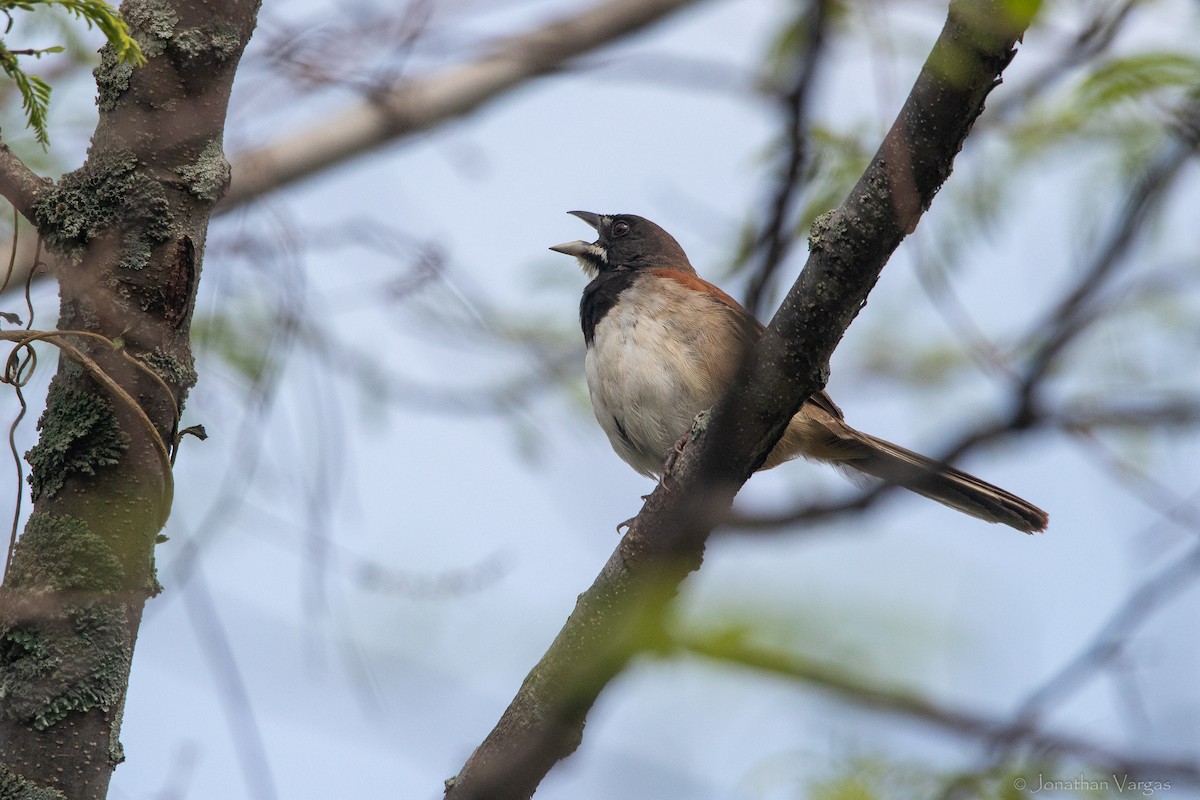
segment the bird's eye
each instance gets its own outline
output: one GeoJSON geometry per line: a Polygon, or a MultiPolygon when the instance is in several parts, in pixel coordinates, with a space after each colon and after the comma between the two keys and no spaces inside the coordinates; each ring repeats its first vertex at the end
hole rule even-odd
{"type": "Polygon", "coordinates": [[[612,235],[615,237],[622,237],[629,233],[630,229],[630,225],[621,219],[613,224],[612,229],[612,235]]]}

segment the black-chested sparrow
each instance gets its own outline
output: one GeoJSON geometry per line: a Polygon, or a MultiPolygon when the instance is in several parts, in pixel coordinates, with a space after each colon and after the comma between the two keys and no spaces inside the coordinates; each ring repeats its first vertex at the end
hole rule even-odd
{"type": "MultiPolygon", "coordinates": [[[[648,476],[661,475],[666,459],[698,414],[714,405],[733,379],[746,352],[762,334],[763,326],[728,294],[699,277],[676,239],[651,221],[630,214],[608,215],[571,211],[598,231],[596,242],[573,241],[550,249],[576,257],[591,280],[583,292],[580,315],[586,346],[585,371],[595,415],[618,454],[637,471],[648,476]]],[[[795,415],[761,468],[765,469],[802,455],[889,481],[975,517],[1030,533],[1047,528],[1047,513],[1015,495],[954,468],[851,428],[825,391],[812,395],[795,415]]]]}

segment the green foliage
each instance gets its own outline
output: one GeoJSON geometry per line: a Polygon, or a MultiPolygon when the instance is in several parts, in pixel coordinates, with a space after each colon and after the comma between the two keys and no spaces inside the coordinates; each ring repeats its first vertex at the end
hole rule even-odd
{"type": "Polygon", "coordinates": [[[1163,122],[1181,105],[1182,96],[1200,86],[1200,55],[1158,49],[1097,61],[1074,84],[1068,93],[1048,98],[1048,102],[1034,108],[1010,133],[1018,158],[1029,159],[1068,147],[1078,148],[1080,144],[1100,145],[1115,155],[1122,179],[1144,168],[1146,157],[1157,150],[1164,132],[1163,122]]]}
{"type": "Polygon", "coordinates": [[[9,17],[11,29],[11,10],[33,11],[38,6],[58,6],[77,18],[85,21],[90,29],[93,25],[99,29],[116,51],[119,59],[139,65],[145,63],[139,45],[131,36],[128,26],[113,7],[103,0],[0,0],[0,11],[9,17]]]}
{"type": "Polygon", "coordinates": [[[1005,4],[1005,11],[1011,20],[1015,20],[1022,25],[1027,25],[1032,21],[1041,9],[1042,5],[1042,0],[1008,0],[1005,4]]]}
{"type": "MultiPolygon", "coordinates": [[[[837,207],[846,197],[870,161],[873,151],[869,133],[866,129],[844,132],[819,124],[813,124],[808,131],[806,167],[802,176],[803,188],[800,194],[800,206],[795,218],[795,234],[801,238],[806,237],[819,216],[837,207]]],[[[748,266],[754,249],[757,232],[757,211],[756,216],[744,222],[731,261],[733,266],[730,271],[735,273],[748,266]]],[[[770,156],[777,155],[787,142],[781,138],[771,144],[770,156]]]]}
{"type": "MultiPolygon", "coordinates": [[[[51,87],[39,77],[27,75],[20,67],[17,53],[12,52],[0,41],[0,67],[14,81],[22,98],[22,106],[25,112],[29,127],[34,130],[38,141],[45,148],[49,143],[46,117],[48,110],[51,87]]],[[[26,51],[22,54],[32,55],[39,58],[46,53],[60,52],[64,49],[59,46],[40,50],[26,51]]]]}
{"type": "MultiPolygon", "coordinates": [[[[137,66],[145,62],[139,43],[131,35],[128,26],[113,7],[103,0],[0,0],[0,11],[9,19],[4,33],[10,32],[14,22],[12,15],[13,10],[34,11],[40,6],[57,6],[101,31],[121,62],[137,66]]],[[[38,142],[45,148],[49,143],[47,120],[51,87],[38,76],[29,75],[22,69],[18,57],[23,55],[38,58],[46,54],[63,52],[64,47],[56,46],[39,49],[11,50],[0,39],[0,67],[15,84],[21,96],[28,126],[33,130],[38,142]]]]}
{"type": "MultiPolygon", "coordinates": [[[[805,49],[811,37],[813,18],[809,3],[796,3],[794,10],[794,16],[783,25],[768,47],[765,59],[768,83],[782,84],[793,70],[797,59],[803,58],[805,49]]],[[[849,13],[848,4],[842,0],[825,0],[828,23],[840,27],[849,13]]]]}
{"type": "Polygon", "coordinates": [[[945,779],[934,771],[917,765],[894,762],[882,757],[871,757],[859,755],[851,757],[837,768],[837,774],[816,780],[809,786],[808,797],[812,800],[905,800],[938,796],[945,779]]]}
{"type": "Polygon", "coordinates": [[[1200,58],[1189,54],[1166,52],[1150,52],[1114,59],[1102,64],[1083,80],[1078,90],[1078,101],[1084,111],[1096,112],[1123,102],[1139,99],[1152,92],[1175,88],[1189,89],[1200,84],[1200,58]]]}
{"type": "MultiPolygon", "coordinates": [[[[883,754],[847,756],[842,763],[832,765],[830,774],[811,782],[804,796],[810,800],[915,800],[922,798],[947,796],[968,797],[978,800],[1018,800],[1036,794],[1043,781],[1050,782],[1056,773],[1052,764],[1029,763],[1022,765],[1007,765],[980,773],[947,774],[932,766],[893,759],[883,754]]],[[[1087,792],[1085,796],[1112,797],[1116,792],[1102,790],[1098,792],[1087,792]]]]}
{"type": "Polygon", "coordinates": [[[805,189],[803,205],[797,220],[797,231],[801,236],[807,233],[818,216],[838,206],[846,197],[870,161],[874,148],[868,143],[866,131],[844,133],[819,125],[813,125],[809,131],[809,164],[805,178],[805,189]]]}

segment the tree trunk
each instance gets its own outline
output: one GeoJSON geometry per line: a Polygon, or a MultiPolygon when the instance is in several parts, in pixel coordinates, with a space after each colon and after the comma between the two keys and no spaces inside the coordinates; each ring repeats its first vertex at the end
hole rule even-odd
{"type": "Polygon", "coordinates": [[[133,651],[145,601],[157,592],[153,547],[171,509],[170,458],[184,401],[195,380],[189,332],[209,218],[230,177],[221,144],[228,97],[237,65],[254,26],[259,3],[230,0],[126,0],[121,10],[149,61],[139,69],[118,63],[108,47],[96,72],[100,118],[85,165],[37,192],[31,214],[46,245],[57,254],[61,302],[58,333],[45,338],[60,346],[59,368],[49,390],[38,443],[28,454],[34,510],[14,551],[0,600],[0,797],[103,798],[114,766],[123,759],[118,737],[133,651]]]}

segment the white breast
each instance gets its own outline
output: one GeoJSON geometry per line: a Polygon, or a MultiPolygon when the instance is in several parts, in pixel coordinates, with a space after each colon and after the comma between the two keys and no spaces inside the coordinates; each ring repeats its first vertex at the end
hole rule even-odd
{"type": "Polygon", "coordinates": [[[666,454],[689,429],[696,414],[711,407],[723,391],[733,368],[730,336],[721,336],[729,331],[727,311],[716,302],[671,280],[651,280],[654,291],[647,290],[644,278],[622,293],[619,301],[596,326],[594,339],[586,354],[585,370],[594,411],[617,453],[638,472],[648,475],[660,474],[666,454]]]}

